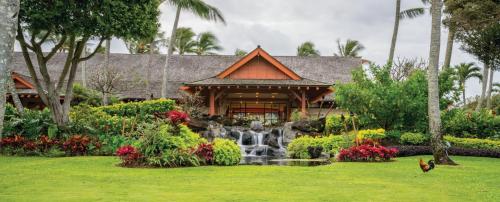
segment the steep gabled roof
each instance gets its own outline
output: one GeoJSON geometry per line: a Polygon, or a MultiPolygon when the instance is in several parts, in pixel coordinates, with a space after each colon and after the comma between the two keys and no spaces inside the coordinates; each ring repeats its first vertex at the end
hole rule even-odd
{"type": "Polygon", "coordinates": [[[216,77],[220,79],[224,79],[255,58],[260,57],[268,62],[284,74],[286,75],[293,80],[301,80],[301,77],[284,65],[276,59],[270,55],[259,46],[258,47],[248,54],[236,62],[220,73],[219,73],[216,77]]]}

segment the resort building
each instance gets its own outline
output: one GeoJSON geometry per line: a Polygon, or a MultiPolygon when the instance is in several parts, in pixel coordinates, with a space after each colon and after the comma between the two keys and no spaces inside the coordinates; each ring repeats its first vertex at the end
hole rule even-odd
{"type": "MultiPolygon", "coordinates": [[[[168,65],[167,76],[167,98],[179,99],[182,93],[196,93],[204,99],[207,114],[224,116],[228,118],[242,118],[259,119],[269,123],[288,121],[293,110],[305,113],[320,115],[327,112],[334,104],[332,100],[336,84],[351,81],[351,70],[361,67],[363,59],[332,56],[305,57],[295,56],[272,56],[262,48],[258,47],[245,56],[211,55],[173,55],[168,65]]],[[[115,92],[123,101],[136,101],[160,97],[165,56],[161,55],[141,54],[110,54],[110,68],[115,68],[120,75],[115,92]]],[[[16,85],[24,89],[18,89],[23,103],[29,106],[41,105],[33,85],[21,53],[16,53],[13,62],[16,85]]],[[[102,68],[104,61],[104,56],[98,54],[80,66],[76,81],[89,87],[89,79],[97,68],[102,68]]],[[[65,54],[61,52],[51,60],[48,68],[51,75],[59,75],[62,70],[65,54]]]]}

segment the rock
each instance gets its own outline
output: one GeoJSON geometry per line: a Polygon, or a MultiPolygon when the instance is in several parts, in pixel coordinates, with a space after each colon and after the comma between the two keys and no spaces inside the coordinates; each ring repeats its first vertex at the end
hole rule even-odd
{"type": "Polygon", "coordinates": [[[242,145],[253,145],[254,143],[253,134],[249,131],[245,131],[243,134],[242,141],[242,145]]]}
{"type": "Polygon", "coordinates": [[[271,146],[269,147],[279,148],[278,139],[278,138],[280,135],[278,130],[274,129],[271,132],[271,133],[266,134],[264,137],[263,143],[266,145],[271,146]],[[275,132],[278,131],[278,133],[275,132]]]}
{"type": "Polygon", "coordinates": [[[239,132],[235,130],[231,130],[226,137],[237,141],[239,138],[240,134],[239,132]]]}
{"type": "Polygon", "coordinates": [[[192,130],[196,132],[203,131],[207,130],[209,126],[209,122],[207,120],[199,119],[190,119],[192,120],[188,122],[188,127],[192,130]]]}
{"type": "Polygon", "coordinates": [[[325,125],[325,118],[321,118],[317,120],[305,120],[301,121],[293,122],[292,127],[292,129],[307,133],[320,133],[324,131],[325,125]]]}
{"type": "Polygon", "coordinates": [[[293,122],[288,122],[284,124],[283,133],[283,143],[284,145],[288,145],[292,140],[296,138],[298,131],[292,129],[292,126],[293,122]]]}
{"type": "Polygon", "coordinates": [[[207,131],[205,131],[201,133],[201,137],[205,138],[206,139],[208,140],[206,141],[212,142],[214,140],[215,136],[213,132],[214,131],[209,130],[207,131]]]}
{"type": "Polygon", "coordinates": [[[257,132],[260,132],[264,130],[264,128],[262,122],[258,121],[252,121],[250,125],[250,130],[257,132]]]}
{"type": "Polygon", "coordinates": [[[307,148],[309,155],[312,159],[315,159],[320,157],[323,150],[323,147],[319,146],[308,146],[307,148]]]}

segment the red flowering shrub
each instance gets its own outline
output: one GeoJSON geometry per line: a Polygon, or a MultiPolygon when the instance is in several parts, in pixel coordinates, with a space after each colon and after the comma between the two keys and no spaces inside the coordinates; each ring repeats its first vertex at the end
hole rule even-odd
{"type": "Polygon", "coordinates": [[[337,157],[338,161],[387,161],[395,157],[398,150],[395,148],[388,149],[388,148],[381,146],[376,143],[369,142],[373,144],[363,144],[359,146],[353,146],[348,149],[342,149],[339,153],[337,157]]]}
{"type": "Polygon", "coordinates": [[[68,154],[73,155],[84,155],[88,153],[91,145],[99,149],[100,145],[97,141],[92,141],[90,137],[89,136],[81,135],[73,135],[63,143],[62,147],[64,151],[68,154]]]}
{"type": "Polygon", "coordinates": [[[213,148],[212,144],[208,143],[203,143],[197,146],[199,147],[196,149],[195,153],[200,159],[204,161],[204,163],[208,165],[212,164],[213,160],[213,148]]]}
{"type": "Polygon", "coordinates": [[[127,146],[123,146],[117,149],[116,154],[116,155],[120,157],[122,161],[122,165],[125,166],[129,166],[138,165],[139,163],[139,161],[142,156],[138,150],[134,147],[130,145],[125,145],[127,146]]]}
{"type": "Polygon", "coordinates": [[[173,111],[166,112],[166,117],[175,125],[188,122],[190,121],[188,114],[180,111],[172,110],[173,111]]]}
{"type": "Polygon", "coordinates": [[[39,137],[38,143],[38,147],[42,152],[46,152],[52,148],[52,147],[60,145],[58,144],[61,142],[55,139],[50,139],[47,135],[43,135],[39,137]]]}
{"type": "Polygon", "coordinates": [[[33,141],[26,141],[23,146],[23,149],[26,151],[35,151],[37,148],[37,144],[33,141]]]}

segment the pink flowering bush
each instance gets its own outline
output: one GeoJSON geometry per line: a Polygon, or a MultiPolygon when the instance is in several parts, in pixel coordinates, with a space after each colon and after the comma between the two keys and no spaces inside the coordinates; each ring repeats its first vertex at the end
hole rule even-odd
{"type": "Polygon", "coordinates": [[[353,146],[348,149],[342,149],[339,153],[337,157],[338,161],[370,161],[368,162],[377,161],[389,161],[390,159],[395,157],[398,151],[395,147],[390,149],[382,146],[376,143],[370,142],[365,142],[358,146],[353,146]]]}

